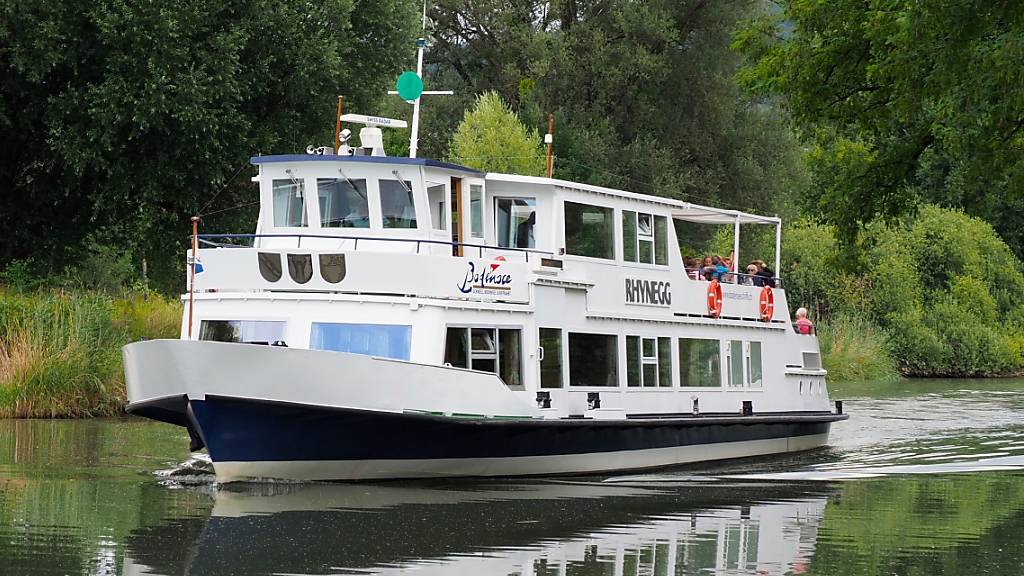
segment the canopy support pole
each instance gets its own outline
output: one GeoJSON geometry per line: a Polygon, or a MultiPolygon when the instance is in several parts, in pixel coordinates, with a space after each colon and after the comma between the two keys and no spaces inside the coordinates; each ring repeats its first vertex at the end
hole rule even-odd
{"type": "Polygon", "coordinates": [[[740,241],[740,217],[738,214],[735,219],[734,230],[734,238],[733,253],[731,265],[733,272],[737,272],[739,268],[738,262],[740,257],[739,245],[740,241]]]}
{"type": "Polygon", "coordinates": [[[774,270],[776,277],[781,276],[780,264],[781,262],[781,232],[782,226],[781,221],[776,223],[775,252],[775,266],[774,270]]]}

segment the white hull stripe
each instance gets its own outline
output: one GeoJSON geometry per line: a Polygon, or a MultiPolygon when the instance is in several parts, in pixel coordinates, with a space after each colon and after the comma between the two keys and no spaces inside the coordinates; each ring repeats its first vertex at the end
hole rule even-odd
{"type": "Polygon", "coordinates": [[[474,458],[322,461],[223,461],[214,463],[217,481],[228,482],[268,478],[298,480],[361,480],[485,476],[517,476],[590,473],[643,469],[698,462],[800,451],[822,446],[827,443],[828,433],[795,437],[599,453],[499,458],[474,458]]]}

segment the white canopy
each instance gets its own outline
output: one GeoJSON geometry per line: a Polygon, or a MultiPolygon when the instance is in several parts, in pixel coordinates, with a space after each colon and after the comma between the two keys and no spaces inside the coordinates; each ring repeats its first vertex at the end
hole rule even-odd
{"type": "Polygon", "coordinates": [[[748,224],[777,225],[781,222],[781,218],[763,216],[732,210],[714,208],[691,204],[687,203],[680,207],[672,208],[672,215],[674,219],[695,223],[728,225],[733,224],[748,224]]]}

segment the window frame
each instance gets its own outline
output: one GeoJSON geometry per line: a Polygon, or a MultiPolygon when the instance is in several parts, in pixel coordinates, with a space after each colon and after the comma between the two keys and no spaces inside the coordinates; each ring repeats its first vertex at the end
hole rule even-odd
{"type": "Polygon", "coordinates": [[[511,390],[525,390],[524,333],[524,327],[520,325],[491,325],[469,324],[447,324],[444,331],[445,336],[442,352],[442,362],[452,367],[496,375],[511,390]],[[507,383],[502,376],[502,370],[501,331],[515,331],[519,333],[519,356],[518,369],[520,384],[516,385],[507,383]],[[453,330],[463,330],[468,337],[466,350],[467,356],[467,366],[457,366],[447,362],[448,344],[448,335],[453,330]],[[493,347],[493,351],[481,351],[478,356],[474,356],[472,330],[491,330],[493,335],[491,340],[493,347]],[[472,366],[474,359],[494,362],[494,371],[477,369],[472,366]]]}
{"type": "Polygon", "coordinates": [[[678,378],[678,387],[682,389],[695,391],[704,390],[726,390],[730,388],[727,384],[726,369],[726,357],[724,353],[724,340],[717,338],[707,338],[688,336],[674,338],[673,352],[676,357],[675,372],[675,378],[678,378]],[[684,359],[680,350],[680,342],[685,341],[691,341],[714,342],[717,346],[717,365],[718,383],[713,385],[688,385],[683,377],[682,370],[688,369],[687,359],[684,359]]]}
{"type": "Polygon", "coordinates": [[[425,181],[424,186],[427,200],[430,223],[430,231],[437,233],[446,233],[450,230],[451,222],[451,214],[452,210],[449,206],[451,194],[450,189],[450,183],[429,181],[425,181]],[[434,203],[434,199],[431,195],[431,189],[442,188],[443,190],[442,200],[440,208],[440,222],[436,222],[434,210],[439,208],[434,203]]]}
{"type": "Polygon", "coordinates": [[[567,364],[565,368],[568,372],[568,378],[566,382],[566,388],[572,390],[590,390],[595,391],[623,389],[624,377],[622,373],[621,351],[620,347],[622,339],[620,334],[616,333],[575,331],[566,329],[564,331],[567,354],[567,364]],[[604,385],[585,384],[577,385],[573,384],[572,363],[572,335],[579,335],[609,337],[614,339],[614,352],[609,355],[614,361],[615,374],[614,384],[604,385]]]}
{"type": "Polygon", "coordinates": [[[632,390],[662,391],[667,388],[671,389],[675,386],[674,377],[672,372],[674,364],[672,349],[672,337],[625,334],[626,357],[626,387],[632,390]],[[633,362],[636,363],[637,384],[631,384],[630,377],[633,362]],[[653,383],[648,383],[647,367],[653,367],[653,383]],[[646,348],[649,342],[653,348],[653,356],[648,354],[646,348]],[[634,346],[631,341],[635,342],[636,349],[631,351],[634,346]],[[662,365],[662,361],[667,362],[667,367],[662,365]],[[664,344],[668,345],[667,350],[663,349],[664,344]]]}
{"type": "Polygon", "coordinates": [[[669,266],[668,217],[654,212],[646,212],[638,210],[620,209],[621,253],[620,259],[626,264],[660,268],[669,266]],[[649,233],[641,233],[641,220],[647,220],[649,225],[649,233]],[[649,261],[642,259],[641,255],[645,250],[649,256],[649,261]]]}
{"type": "Polygon", "coordinates": [[[542,326],[538,326],[537,331],[537,347],[541,354],[541,358],[537,361],[539,374],[538,381],[538,390],[557,390],[566,388],[566,374],[567,362],[565,354],[567,350],[566,343],[566,331],[562,328],[551,328],[542,326]],[[558,386],[545,386],[544,379],[544,363],[548,358],[550,353],[552,358],[557,358],[558,366],[557,365],[558,382],[558,386]],[[541,332],[546,330],[558,332],[558,347],[557,351],[549,351],[543,345],[544,339],[541,332]]]}
{"type": "Polygon", "coordinates": [[[562,199],[561,226],[562,245],[565,257],[584,259],[594,262],[603,262],[616,261],[619,257],[618,239],[619,235],[616,224],[620,210],[616,207],[599,203],[583,202],[574,200],[562,199]],[[568,239],[569,239],[567,223],[568,204],[573,204],[608,211],[611,216],[608,225],[610,236],[609,241],[610,256],[596,256],[574,253],[570,251],[568,239]]]}
{"type": "Polygon", "coordinates": [[[270,220],[273,228],[291,230],[307,230],[311,228],[310,222],[319,222],[319,216],[317,213],[315,219],[312,217],[308,194],[306,183],[306,179],[292,176],[285,174],[283,178],[271,178],[269,186],[270,206],[270,220]],[[282,225],[277,225],[277,210],[275,193],[278,189],[275,184],[279,182],[284,182],[288,183],[293,187],[297,185],[302,193],[302,224],[297,226],[288,224],[282,225]]]}
{"type": "MultiPolygon", "coordinates": [[[[197,318],[198,322],[196,336],[196,340],[231,343],[242,343],[263,342],[259,340],[246,342],[247,341],[233,342],[218,340],[202,340],[202,331],[204,323],[209,322],[255,322],[278,323],[283,325],[281,332],[281,340],[287,343],[289,334],[290,325],[289,318],[285,317],[269,318],[262,317],[258,318],[246,317],[242,318],[236,317],[206,317],[202,318],[197,318]]],[[[184,333],[188,329],[183,327],[183,337],[188,337],[184,333]]]]}
{"type": "Polygon", "coordinates": [[[364,177],[352,178],[350,179],[343,176],[338,178],[318,176],[312,179],[315,183],[317,203],[316,204],[316,216],[317,228],[328,230],[338,229],[357,230],[368,230],[373,228],[373,220],[371,214],[371,207],[373,203],[372,195],[370,189],[370,178],[364,177]],[[320,205],[320,188],[321,182],[343,182],[347,183],[350,181],[353,183],[362,182],[366,205],[366,220],[367,224],[365,227],[351,226],[324,226],[324,215],[320,205]]]}
{"type": "Polygon", "coordinates": [[[309,333],[307,339],[308,345],[308,349],[313,350],[339,352],[344,353],[364,355],[369,357],[382,358],[392,360],[407,361],[411,361],[412,357],[412,334],[413,328],[411,324],[393,324],[381,323],[347,322],[311,321],[309,324],[309,333]],[[316,325],[331,326],[352,326],[367,327],[390,328],[405,328],[405,341],[404,345],[406,356],[404,357],[384,356],[360,352],[344,351],[331,348],[318,348],[314,347],[314,333],[316,325]]]}
{"type": "MultiPolygon", "coordinates": [[[[533,212],[535,219],[532,230],[533,232],[534,245],[523,249],[536,249],[538,245],[537,234],[539,227],[537,222],[540,203],[536,196],[501,195],[503,196],[493,196],[492,209],[492,216],[494,227],[494,245],[503,248],[508,248],[517,249],[519,246],[504,246],[502,243],[504,239],[500,237],[500,228],[498,220],[499,211],[498,204],[501,201],[523,201],[532,202],[533,212]]],[[[514,221],[514,211],[508,212],[514,221]]]]}
{"type": "Polygon", "coordinates": [[[468,234],[468,238],[483,240],[486,236],[487,206],[485,189],[482,181],[473,182],[471,180],[466,187],[469,200],[467,204],[468,220],[469,227],[468,234]],[[474,218],[473,207],[474,192],[478,192],[480,197],[480,212],[479,219],[474,218]],[[479,224],[479,233],[474,229],[476,224],[479,224]]]}
{"type": "Polygon", "coordinates": [[[405,230],[419,230],[421,226],[421,212],[417,206],[415,185],[417,178],[407,177],[402,174],[398,174],[391,178],[379,177],[374,179],[377,193],[376,198],[377,216],[379,225],[379,229],[391,232],[405,230]],[[413,212],[413,226],[388,226],[384,206],[385,197],[383,182],[393,182],[399,184],[399,189],[409,195],[409,199],[413,212]]]}

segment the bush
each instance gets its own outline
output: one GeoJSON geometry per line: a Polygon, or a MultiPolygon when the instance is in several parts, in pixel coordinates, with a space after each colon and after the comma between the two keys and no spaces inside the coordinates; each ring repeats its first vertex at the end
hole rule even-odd
{"type": "Polygon", "coordinates": [[[877,351],[888,351],[901,374],[917,376],[988,376],[1018,373],[1024,370],[1024,337],[1019,336],[1024,325],[1024,275],[1022,265],[987,223],[955,211],[926,205],[913,220],[897,227],[872,226],[865,235],[861,261],[844,261],[830,228],[803,222],[788,226],[784,232],[783,275],[789,303],[806,306],[821,326],[822,347],[832,346],[832,379],[859,377],[855,365],[866,360],[857,348],[862,345],[877,351]],[[858,343],[848,340],[864,337],[872,342],[858,343]],[[853,325],[849,318],[861,319],[853,325]],[[860,267],[858,273],[846,271],[860,267]]]}

